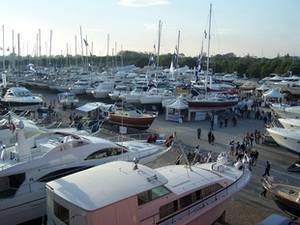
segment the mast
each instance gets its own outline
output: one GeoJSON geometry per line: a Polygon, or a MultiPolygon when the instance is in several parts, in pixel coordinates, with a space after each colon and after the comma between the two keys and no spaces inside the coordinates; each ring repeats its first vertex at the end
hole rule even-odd
{"type": "Polygon", "coordinates": [[[176,63],[175,68],[178,68],[179,66],[179,62],[178,64],[179,58],[179,54],[180,40],[180,30],[178,30],[178,34],[177,47],[177,52],[176,63]]]}
{"type": "Polygon", "coordinates": [[[52,48],[52,38],[53,32],[54,31],[50,30],[50,38],[49,53],[49,66],[51,64],[51,60],[52,48]]]}
{"type": "Polygon", "coordinates": [[[83,44],[82,33],[82,29],[80,25],[80,32],[81,46],[81,55],[82,67],[84,65],[84,61],[83,56],[84,52],[83,54],[83,44]]]}
{"type": "Polygon", "coordinates": [[[157,49],[158,47],[157,52],[157,67],[159,67],[159,59],[160,49],[161,35],[162,24],[161,20],[159,20],[158,31],[158,45],[157,49]]]}
{"type": "Polygon", "coordinates": [[[38,32],[39,39],[37,40],[39,40],[38,45],[38,54],[40,58],[41,56],[41,29],[39,29],[38,32]]]}
{"type": "Polygon", "coordinates": [[[78,66],[77,57],[77,35],[75,35],[75,60],[76,68],[78,66]]]}
{"type": "Polygon", "coordinates": [[[14,37],[14,31],[12,28],[12,64],[13,72],[15,69],[15,52],[14,37]]]}
{"type": "Polygon", "coordinates": [[[5,39],[4,35],[5,37],[4,32],[4,25],[2,25],[2,33],[3,37],[2,41],[3,41],[2,45],[3,55],[3,71],[5,71],[5,39]]]}
{"type": "Polygon", "coordinates": [[[206,68],[207,70],[205,78],[205,90],[207,90],[207,81],[209,69],[210,52],[210,48],[211,32],[211,20],[212,8],[212,4],[210,3],[209,19],[209,24],[208,39],[208,43],[207,58],[207,68],[206,68]]]}
{"type": "Polygon", "coordinates": [[[107,34],[107,49],[106,62],[106,67],[108,67],[108,63],[109,51],[109,46],[110,36],[111,35],[107,34]]]}
{"type": "Polygon", "coordinates": [[[17,45],[17,50],[18,58],[17,56],[18,60],[18,72],[20,77],[20,33],[18,33],[17,36],[17,41],[18,47],[17,45]]]}

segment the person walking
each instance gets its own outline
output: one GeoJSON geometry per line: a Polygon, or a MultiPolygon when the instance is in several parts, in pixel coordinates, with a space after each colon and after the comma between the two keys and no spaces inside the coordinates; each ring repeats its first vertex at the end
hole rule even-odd
{"type": "Polygon", "coordinates": [[[266,175],[269,176],[270,176],[270,172],[271,166],[268,160],[267,163],[264,174],[261,176],[265,177],[266,175]]]}
{"type": "Polygon", "coordinates": [[[202,131],[200,127],[197,129],[197,137],[199,141],[201,138],[201,133],[202,131]]]}
{"type": "Polygon", "coordinates": [[[208,134],[208,143],[211,144],[212,140],[212,131],[210,130],[208,134]]]}

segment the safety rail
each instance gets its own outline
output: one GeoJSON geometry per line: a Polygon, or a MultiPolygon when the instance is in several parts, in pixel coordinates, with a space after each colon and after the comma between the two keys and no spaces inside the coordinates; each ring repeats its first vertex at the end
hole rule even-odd
{"type": "Polygon", "coordinates": [[[251,172],[247,169],[244,169],[242,174],[236,181],[229,185],[225,188],[218,191],[214,194],[203,199],[198,202],[195,203],[183,210],[174,215],[171,215],[157,223],[157,225],[169,225],[174,224],[178,222],[184,218],[184,217],[189,216],[195,213],[203,208],[220,200],[225,199],[229,197],[238,190],[245,186],[249,180],[251,176],[251,172]]]}

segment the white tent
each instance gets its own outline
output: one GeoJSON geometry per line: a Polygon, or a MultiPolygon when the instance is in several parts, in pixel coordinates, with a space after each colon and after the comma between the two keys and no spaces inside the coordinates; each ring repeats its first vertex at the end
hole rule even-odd
{"type": "Polygon", "coordinates": [[[263,83],[260,87],[256,88],[256,91],[262,91],[262,92],[270,90],[270,87],[264,84],[263,83]]]}
{"type": "Polygon", "coordinates": [[[187,109],[188,109],[188,105],[186,99],[185,99],[181,96],[174,100],[169,102],[167,106],[166,104],[166,120],[176,121],[177,122],[182,123],[184,115],[183,116],[183,111],[187,109]]]}
{"type": "Polygon", "coordinates": [[[279,101],[283,99],[284,95],[280,93],[280,91],[276,89],[272,89],[268,91],[263,94],[263,97],[265,101],[270,100],[268,101],[276,100],[274,101],[279,101]]]}

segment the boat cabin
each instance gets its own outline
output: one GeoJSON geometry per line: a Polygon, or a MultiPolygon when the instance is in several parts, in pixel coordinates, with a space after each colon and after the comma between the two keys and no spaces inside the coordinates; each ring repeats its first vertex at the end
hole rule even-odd
{"type": "MultiPolygon", "coordinates": [[[[232,183],[236,177],[240,177],[243,172],[241,170],[237,173],[230,171],[227,175],[234,179],[227,179],[217,173],[199,167],[189,170],[183,165],[162,167],[158,169],[154,169],[131,162],[116,161],[99,166],[47,183],[47,212],[49,225],[72,225],[76,224],[87,225],[101,225],[105,224],[122,225],[130,224],[131,225],[144,225],[185,224],[200,217],[206,221],[213,220],[212,216],[206,217],[202,217],[203,213],[212,209],[223,202],[227,195],[233,191],[225,190],[229,183],[232,183]]],[[[220,214],[219,209],[211,214],[215,216],[220,214]]]]}

